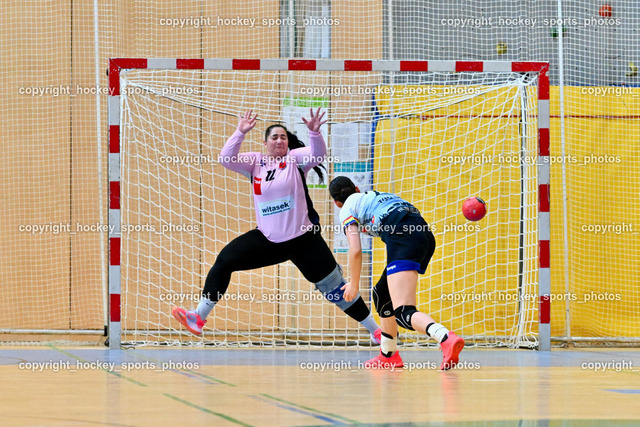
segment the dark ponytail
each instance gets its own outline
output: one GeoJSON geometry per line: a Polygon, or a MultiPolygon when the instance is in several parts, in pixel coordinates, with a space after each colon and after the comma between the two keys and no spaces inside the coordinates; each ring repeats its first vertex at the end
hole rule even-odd
{"type": "MultiPolygon", "coordinates": [[[[287,134],[288,144],[289,150],[305,147],[305,145],[299,140],[297,136],[290,132],[284,125],[275,124],[268,127],[265,132],[265,141],[267,140],[273,128],[279,127],[285,130],[287,134]]],[[[319,165],[312,168],[320,178],[321,182],[324,182],[324,175],[321,169],[326,169],[323,165],[319,165]]]]}

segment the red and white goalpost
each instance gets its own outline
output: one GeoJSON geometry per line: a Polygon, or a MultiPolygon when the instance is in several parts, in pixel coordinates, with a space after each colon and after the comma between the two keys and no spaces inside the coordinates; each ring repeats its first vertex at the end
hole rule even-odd
{"type": "MultiPolygon", "coordinates": [[[[238,113],[252,107],[261,121],[243,145],[243,151],[260,151],[264,127],[274,122],[286,123],[292,131],[302,130],[299,118],[311,107],[322,107],[330,118],[324,130],[329,149],[328,175],[349,174],[363,186],[397,193],[414,203],[433,227],[439,248],[419,286],[418,307],[475,345],[550,348],[550,152],[548,63],[536,62],[241,59],[157,59],[121,58],[109,60],[109,216],[110,226],[109,285],[109,348],[117,349],[123,345],[341,345],[367,342],[364,331],[330,304],[321,300],[291,264],[234,274],[227,298],[216,305],[200,338],[189,335],[171,318],[170,305],[195,306],[207,272],[221,248],[235,236],[255,226],[249,181],[217,164],[218,151],[235,128],[238,113]],[[489,214],[479,223],[467,223],[459,212],[463,200],[476,195],[486,200],[489,214]]],[[[335,212],[325,185],[310,178],[310,194],[326,228],[324,234],[341,265],[346,265],[343,242],[333,226],[335,212]]],[[[364,299],[384,267],[384,250],[378,243],[364,240],[367,286],[362,286],[364,299]]],[[[426,338],[401,330],[405,345],[426,345],[426,338]]]]}

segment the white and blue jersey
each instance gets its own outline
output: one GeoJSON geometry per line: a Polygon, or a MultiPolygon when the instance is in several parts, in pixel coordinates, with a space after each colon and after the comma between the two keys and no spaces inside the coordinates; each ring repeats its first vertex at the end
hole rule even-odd
{"type": "Polygon", "coordinates": [[[436,243],[427,223],[414,206],[408,202],[394,194],[369,191],[365,193],[355,193],[349,196],[344,203],[339,216],[343,229],[352,224],[357,224],[360,230],[372,236],[381,238],[386,245],[387,259],[387,266],[382,279],[386,282],[386,275],[409,270],[416,270],[420,274],[424,274],[435,249],[436,243]]]}
{"type": "Polygon", "coordinates": [[[408,202],[396,195],[391,193],[384,193],[376,191],[368,191],[364,193],[355,193],[349,196],[344,203],[339,215],[340,222],[344,230],[348,226],[355,223],[359,226],[360,230],[374,237],[380,237],[381,225],[387,217],[395,212],[408,212],[419,213],[417,209],[408,202]]]}

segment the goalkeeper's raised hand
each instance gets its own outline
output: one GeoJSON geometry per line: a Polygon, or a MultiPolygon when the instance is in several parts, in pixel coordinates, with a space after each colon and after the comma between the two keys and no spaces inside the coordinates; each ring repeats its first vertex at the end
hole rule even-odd
{"type": "Polygon", "coordinates": [[[248,110],[243,114],[239,115],[239,121],[238,125],[237,130],[244,134],[248,133],[251,130],[255,127],[256,123],[257,114],[252,117],[252,110],[248,110]]]}
{"type": "Polygon", "coordinates": [[[310,118],[308,119],[302,117],[302,121],[304,122],[307,127],[309,131],[315,132],[319,132],[321,125],[327,122],[327,120],[321,121],[325,114],[325,112],[320,113],[320,106],[314,116],[313,109],[310,108],[310,118]]]}

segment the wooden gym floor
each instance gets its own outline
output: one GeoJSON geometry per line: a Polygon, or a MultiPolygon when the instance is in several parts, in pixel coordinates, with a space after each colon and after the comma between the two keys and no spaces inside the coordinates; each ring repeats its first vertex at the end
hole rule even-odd
{"type": "Polygon", "coordinates": [[[51,345],[47,347],[0,347],[0,375],[3,384],[0,390],[0,426],[291,426],[344,424],[367,425],[486,425],[551,426],[640,425],[640,351],[612,349],[535,351],[466,349],[461,355],[462,368],[446,372],[437,371],[442,356],[437,349],[410,349],[401,351],[408,368],[398,371],[363,370],[361,364],[379,350],[160,349],[144,348],[116,351],[95,348],[68,348],[51,345]]]}

